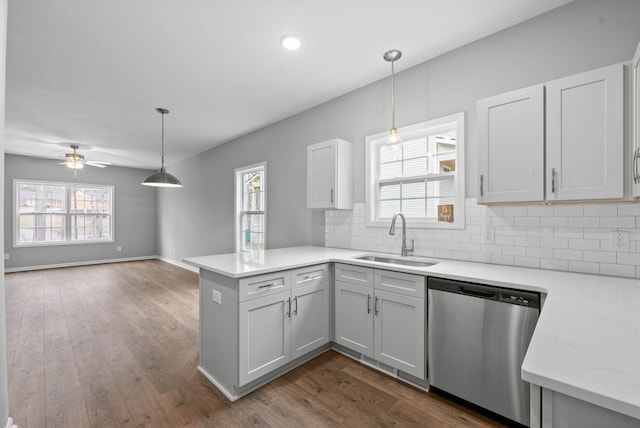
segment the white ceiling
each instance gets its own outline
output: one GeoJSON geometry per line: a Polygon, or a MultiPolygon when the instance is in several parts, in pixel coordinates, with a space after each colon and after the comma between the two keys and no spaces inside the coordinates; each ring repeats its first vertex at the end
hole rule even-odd
{"type": "Polygon", "coordinates": [[[6,153],[63,159],[71,142],[79,144],[87,160],[111,162],[116,165],[154,169],[159,167],[161,117],[154,109],[163,106],[171,111],[165,118],[167,165],[174,163],[390,75],[390,68],[381,55],[389,49],[400,49],[404,55],[396,64],[397,72],[569,2],[567,0],[247,0],[9,0],[7,48],[6,153]],[[282,34],[296,33],[303,43],[298,51],[286,51],[278,44],[282,34]]]}

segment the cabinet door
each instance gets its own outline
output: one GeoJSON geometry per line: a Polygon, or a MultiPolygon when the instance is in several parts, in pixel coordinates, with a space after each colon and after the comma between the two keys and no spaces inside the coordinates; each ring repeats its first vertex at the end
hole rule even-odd
{"type": "Polygon", "coordinates": [[[328,280],[318,283],[298,288],[292,291],[291,338],[291,358],[294,359],[307,353],[329,342],[329,287],[328,280]]]}
{"type": "Polygon", "coordinates": [[[547,109],[546,114],[547,134],[546,193],[548,201],[563,200],[617,199],[624,197],[624,150],[623,146],[624,124],[624,67],[621,63],[608,67],[583,73],[554,81],[546,84],[547,109]]]}
{"type": "Polygon", "coordinates": [[[418,298],[389,292],[381,290],[375,290],[374,315],[375,348],[374,359],[396,368],[421,379],[425,379],[426,368],[425,329],[425,300],[418,298]]]}
{"type": "MultiPolygon", "coordinates": [[[[239,303],[239,386],[244,385],[266,374],[290,361],[290,344],[291,324],[290,320],[291,308],[290,291],[258,298],[239,303]]],[[[216,328],[226,328],[221,325],[216,328]]]]}
{"type": "Polygon", "coordinates": [[[478,124],[478,203],[523,202],[544,201],[544,85],[539,85],[480,100],[477,104],[478,124]]]}
{"type": "Polygon", "coordinates": [[[366,356],[373,357],[373,289],[347,283],[340,281],[335,281],[335,342],[366,356]]]}
{"type": "Polygon", "coordinates": [[[336,197],[335,193],[336,161],[336,140],[329,141],[308,146],[307,153],[307,200],[308,208],[334,208],[336,197]]]}
{"type": "Polygon", "coordinates": [[[632,84],[633,88],[632,101],[633,146],[632,164],[631,168],[633,181],[632,182],[632,198],[640,198],[640,118],[640,43],[637,48],[636,52],[632,61],[632,84]]]}

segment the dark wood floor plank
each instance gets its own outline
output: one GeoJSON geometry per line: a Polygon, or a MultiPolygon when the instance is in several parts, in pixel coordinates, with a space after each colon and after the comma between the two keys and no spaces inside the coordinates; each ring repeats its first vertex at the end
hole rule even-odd
{"type": "Polygon", "coordinates": [[[374,427],[387,426],[482,427],[503,426],[497,422],[436,395],[416,389],[333,351],[328,352],[235,402],[231,402],[198,371],[198,279],[195,273],[155,260],[6,274],[10,413],[20,428],[65,427],[203,427],[374,427]]]}

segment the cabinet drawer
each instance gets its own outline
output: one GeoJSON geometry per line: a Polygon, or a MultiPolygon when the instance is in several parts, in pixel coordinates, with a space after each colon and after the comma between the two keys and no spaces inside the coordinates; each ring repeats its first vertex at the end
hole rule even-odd
{"type": "Polygon", "coordinates": [[[291,275],[290,271],[284,271],[275,273],[253,276],[254,277],[243,278],[239,280],[239,301],[244,301],[281,292],[287,290],[291,289],[291,275]]]}
{"type": "Polygon", "coordinates": [[[373,269],[364,267],[344,264],[335,264],[335,280],[368,287],[373,288],[373,269]]]}
{"type": "Polygon", "coordinates": [[[309,266],[291,271],[292,288],[296,288],[318,284],[324,281],[328,281],[329,277],[328,264],[323,264],[321,265],[309,266]]]}
{"type": "Polygon", "coordinates": [[[392,292],[420,298],[424,298],[425,294],[425,276],[409,274],[398,272],[375,269],[375,288],[392,292]]]}

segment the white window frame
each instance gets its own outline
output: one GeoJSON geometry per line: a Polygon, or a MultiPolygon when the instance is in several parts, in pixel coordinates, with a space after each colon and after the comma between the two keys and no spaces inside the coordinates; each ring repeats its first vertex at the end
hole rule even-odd
{"type": "Polygon", "coordinates": [[[234,216],[235,220],[234,225],[235,235],[234,239],[235,243],[235,252],[241,252],[243,246],[241,241],[242,239],[242,217],[241,219],[243,205],[242,202],[242,175],[253,172],[263,171],[263,181],[262,185],[264,188],[264,209],[263,214],[264,228],[263,232],[264,248],[265,250],[267,247],[267,166],[267,161],[262,162],[243,167],[237,168],[234,170],[235,176],[235,211],[234,216]]]}
{"type": "Polygon", "coordinates": [[[115,243],[115,186],[102,184],[97,184],[62,182],[42,180],[13,179],[13,248],[37,247],[75,245],[111,243],[115,243]],[[18,211],[19,207],[19,195],[18,188],[20,184],[39,184],[51,186],[60,186],[65,187],[65,198],[66,210],[60,215],[65,215],[65,241],[28,242],[24,243],[19,242],[18,237],[20,232],[19,223],[19,215],[18,211]],[[71,192],[74,187],[94,187],[109,188],[111,194],[110,221],[111,239],[83,240],[71,240],[71,218],[75,213],[70,212],[71,196],[71,192]]]}
{"type": "MultiPolygon", "coordinates": [[[[398,132],[401,138],[406,140],[423,135],[431,135],[442,129],[450,128],[452,124],[456,123],[456,166],[454,175],[454,222],[440,222],[426,219],[407,219],[407,228],[465,229],[465,143],[465,112],[458,113],[398,128],[398,132]]],[[[365,137],[365,210],[366,226],[371,227],[389,227],[391,219],[377,217],[377,210],[379,195],[379,152],[378,148],[389,139],[389,130],[365,137]]]]}

